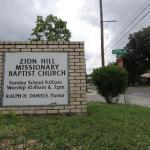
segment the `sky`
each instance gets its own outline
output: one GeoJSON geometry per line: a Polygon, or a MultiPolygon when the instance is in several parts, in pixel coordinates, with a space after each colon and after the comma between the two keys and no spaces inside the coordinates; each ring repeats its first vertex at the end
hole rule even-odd
{"type": "MultiPolygon", "coordinates": [[[[87,73],[91,73],[93,69],[101,66],[100,30],[99,7],[99,0],[0,0],[0,41],[14,41],[21,40],[25,41],[29,38],[33,28],[35,27],[35,21],[37,14],[45,17],[50,14],[57,16],[67,22],[67,27],[72,33],[71,41],[85,41],[85,49],[86,65],[87,73]]],[[[104,23],[105,63],[106,64],[116,61],[115,55],[112,54],[112,49],[119,49],[124,48],[128,41],[128,35],[138,31],[145,27],[149,27],[149,14],[137,25],[138,20],[133,23],[124,33],[121,32],[120,36],[117,34],[128,21],[142,8],[143,4],[148,5],[150,1],[144,0],[103,0],[103,7],[104,19],[105,21],[112,20],[118,21],[109,23],[107,22],[104,23]],[[119,39],[136,24],[136,27],[129,32],[123,39],[113,45],[114,41],[119,39]]],[[[150,6],[142,13],[141,17],[149,11],[150,6]]]]}

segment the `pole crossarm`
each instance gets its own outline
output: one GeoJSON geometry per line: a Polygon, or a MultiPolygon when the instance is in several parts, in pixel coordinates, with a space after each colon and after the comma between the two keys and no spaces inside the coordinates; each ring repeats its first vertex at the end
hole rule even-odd
{"type": "Polygon", "coordinates": [[[115,20],[104,20],[106,21],[102,21],[105,22],[118,22],[115,20]]]}

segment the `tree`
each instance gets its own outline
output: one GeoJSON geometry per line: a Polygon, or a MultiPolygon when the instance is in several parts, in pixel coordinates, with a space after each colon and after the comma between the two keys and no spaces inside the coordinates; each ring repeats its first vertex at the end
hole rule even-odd
{"type": "Polygon", "coordinates": [[[129,73],[129,84],[133,84],[134,85],[135,83],[140,81],[140,76],[144,73],[149,69],[150,69],[150,27],[149,27],[142,29],[142,30],[132,34],[129,37],[129,41],[126,46],[125,49],[127,50],[127,54],[123,57],[124,62],[124,66],[129,73]]]}
{"type": "Polygon", "coordinates": [[[106,102],[110,104],[113,103],[115,98],[119,96],[119,94],[124,94],[127,87],[127,82],[128,75],[125,69],[123,69],[123,68],[113,64],[114,65],[109,65],[105,67],[95,69],[92,74],[92,78],[94,83],[96,86],[99,93],[100,94],[105,98],[106,102]]]}
{"type": "Polygon", "coordinates": [[[32,30],[31,37],[32,35],[31,40],[36,40],[36,41],[40,40],[57,41],[69,41],[71,37],[71,32],[67,29],[66,25],[67,27],[67,22],[63,21],[62,19],[58,18],[57,17],[52,15],[48,15],[45,19],[41,16],[37,16],[36,23],[36,27],[33,29],[32,30]]]}

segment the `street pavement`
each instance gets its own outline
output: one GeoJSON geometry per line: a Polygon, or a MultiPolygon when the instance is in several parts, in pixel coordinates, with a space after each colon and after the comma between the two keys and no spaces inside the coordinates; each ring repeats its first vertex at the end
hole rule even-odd
{"type": "MultiPolygon", "coordinates": [[[[126,95],[126,99],[129,104],[134,104],[144,106],[150,107],[150,87],[129,87],[127,90],[126,95]]],[[[87,101],[100,101],[105,102],[105,99],[96,92],[97,91],[93,89],[91,90],[87,93],[87,101]]],[[[122,103],[125,103],[124,99],[124,95],[120,95],[120,101],[118,102],[122,103]]]]}

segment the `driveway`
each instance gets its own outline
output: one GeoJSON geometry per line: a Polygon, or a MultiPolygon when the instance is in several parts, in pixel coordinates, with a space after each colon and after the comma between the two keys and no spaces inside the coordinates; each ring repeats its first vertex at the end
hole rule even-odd
{"type": "MultiPolygon", "coordinates": [[[[133,104],[144,106],[146,106],[150,107],[150,87],[129,87],[127,90],[126,98],[128,102],[128,103],[133,104]]],[[[100,101],[105,102],[105,99],[101,96],[98,94],[97,94],[96,90],[92,88],[92,90],[89,90],[91,91],[87,93],[87,100],[90,101],[100,101]]],[[[122,95],[120,95],[120,103],[124,103],[124,96],[122,95]]]]}

